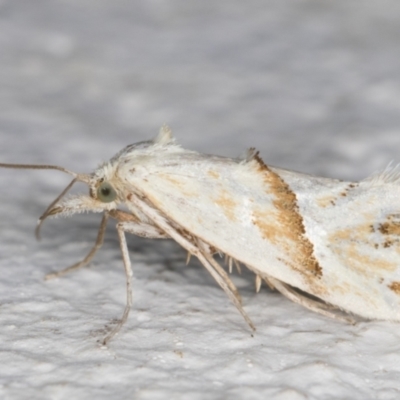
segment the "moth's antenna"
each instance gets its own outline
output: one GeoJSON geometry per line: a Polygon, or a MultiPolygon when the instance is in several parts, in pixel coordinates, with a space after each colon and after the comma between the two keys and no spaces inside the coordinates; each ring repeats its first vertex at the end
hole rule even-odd
{"type": "Polygon", "coordinates": [[[58,170],[66,173],[71,175],[75,177],[79,175],[62,167],[54,165],[45,165],[25,164],[18,164],[0,163],[0,167],[2,168],[23,169],[45,169],[58,170]]]}
{"type": "Polygon", "coordinates": [[[0,168],[21,169],[36,169],[57,170],[68,174],[73,176],[74,178],[55,200],[49,205],[45,211],[41,216],[38,221],[37,226],[35,230],[35,235],[37,239],[40,239],[40,229],[42,224],[47,217],[51,215],[51,211],[55,204],[57,204],[60,200],[74,184],[74,183],[79,182],[89,183],[90,179],[90,175],[86,174],[79,174],[62,167],[54,165],[18,164],[0,163],[0,168]]]}

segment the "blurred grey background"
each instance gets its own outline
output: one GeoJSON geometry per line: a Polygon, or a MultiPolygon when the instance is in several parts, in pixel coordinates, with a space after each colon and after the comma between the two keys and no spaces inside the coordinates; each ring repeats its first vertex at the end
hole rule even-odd
{"type": "Polygon", "coordinates": [[[234,156],[250,146],[259,148],[267,162],[314,173],[347,178],[362,176],[364,170],[368,173],[397,157],[400,98],[400,45],[399,36],[400,4],[394,0],[370,1],[250,1],[120,0],[52,0],[0,0],[0,146],[2,159],[67,163],[70,168],[92,168],[99,160],[106,159],[126,144],[154,136],[163,123],[169,124],[182,144],[199,150],[234,156]]]}

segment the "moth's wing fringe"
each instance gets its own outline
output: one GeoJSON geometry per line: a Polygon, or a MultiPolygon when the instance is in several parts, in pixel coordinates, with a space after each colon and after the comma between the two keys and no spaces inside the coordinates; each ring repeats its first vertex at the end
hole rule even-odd
{"type": "Polygon", "coordinates": [[[256,274],[255,277],[255,288],[257,294],[260,291],[262,283],[262,279],[260,275],[256,274]]]}
{"type": "Polygon", "coordinates": [[[313,299],[305,296],[295,289],[279,280],[269,276],[268,279],[277,291],[278,291],[290,300],[312,311],[320,314],[330,318],[353,324],[356,323],[354,319],[350,317],[342,315],[332,311],[337,308],[335,306],[322,302],[313,299]]]}
{"type": "Polygon", "coordinates": [[[240,262],[236,259],[229,255],[225,254],[224,261],[224,263],[228,265],[229,274],[230,273],[232,273],[232,269],[234,263],[239,274],[241,274],[241,269],[240,262]]]}
{"type": "Polygon", "coordinates": [[[387,166],[387,167],[380,171],[375,172],[375,173],[363,180],[363,182],[368,182],[373,185],[378,185],[390,183],[396,184],[400,184],[400,164],[394,164],[391,161],[387,166]]]}

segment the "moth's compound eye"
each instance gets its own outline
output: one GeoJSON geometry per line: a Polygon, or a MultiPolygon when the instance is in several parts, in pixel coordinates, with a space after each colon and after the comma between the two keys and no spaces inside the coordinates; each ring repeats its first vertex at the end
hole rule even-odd
{"type": "Polygon", "coordinates": [[[97,198],[101,201],[106,203],[114,201],[117,195],[116,192],[110,183],[106,182],[104,182],[98,187],[97,192],[97,198]]]}

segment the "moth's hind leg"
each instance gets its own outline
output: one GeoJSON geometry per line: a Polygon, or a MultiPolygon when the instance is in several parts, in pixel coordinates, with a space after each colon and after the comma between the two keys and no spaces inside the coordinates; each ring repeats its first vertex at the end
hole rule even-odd
{"type": "Polygon", "coordinates": [[[45,277],[46,280],[62,276],[68,273],[76,270],[87,265],[93,258],[98,249],[102,246],[104,239],[105,231],[109,215],[106,211],[103,216],[99,229],[96,241],[93,247],[89,252],[84,259],[60,271],[47,274],[45,277]]]}
{"type": "Polygon", "coordinates": [[[305,296],[290,286],[286,284],[281,281],[276,279],[269,276],[268,281],[272,284],[274,288],[286,297],[292,301],[303,306],[308,309],[315,312],[334,319],[353,324],[355,324],[356,321],[350,317],[343,316],[333,311],[336,307],[332,306],[332,305],[317,301],[305,296]]]}

